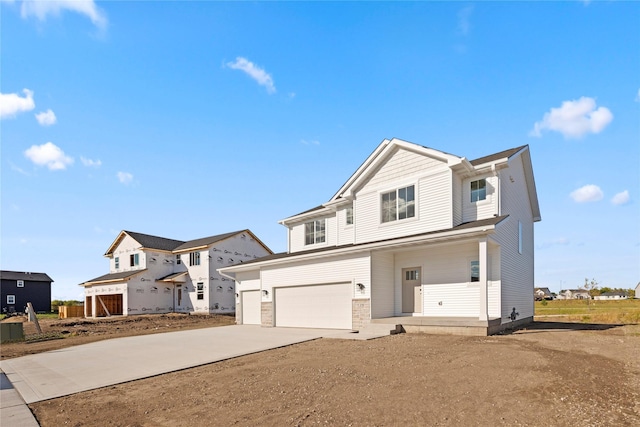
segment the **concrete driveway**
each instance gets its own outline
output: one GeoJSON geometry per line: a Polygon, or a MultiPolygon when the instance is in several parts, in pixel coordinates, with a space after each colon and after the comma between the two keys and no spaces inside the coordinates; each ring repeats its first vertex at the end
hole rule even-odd
{"type": "Polygon", "coordinates": [[[27,404],[130,381],[193,367],[324,337],[349,338],[349,331],[287,328],[263,328],[257,325],[235,325],[114,339],[1,361],[0,367],[14,387],[27,404]]]}

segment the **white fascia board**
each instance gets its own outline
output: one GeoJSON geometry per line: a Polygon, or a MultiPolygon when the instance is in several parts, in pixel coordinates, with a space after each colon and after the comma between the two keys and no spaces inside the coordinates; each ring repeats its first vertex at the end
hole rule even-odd
{"type": "Polygon", "coordinates": [[[203,250],[208,248],[214,244],[209,244],[211,245],[204,245],[196,246],[179,250],[180,251],[176,250],[170,252],[176,254],[181,254],[191,252],[193,252],[197,250],[203,250]]]}
{"type": "Polygon", "coordinates": [[[253,263],[248,265],[241,264],[223,268],[217,271],[228,278],[232,278],[227,274],[236,272],[253,271],[266,266],[270,266],[312,259],[319,259],[341,255],[367,252],[377,249],[392,249],[419,243],[433,243],[450,240],[455,240],[461,237],[467,238],[472,237],[493,234],[497,225],[487,225],[466,229],[439,233],[427,236],[418,236],[395,239],[393,241],[379,242],[374,242],[357,246],[300,255],[253,263]]]}
{"type": "Polygon", "coordinates": [[[329,214],[333,212],[331,208],[324,207],[324,208],[315,210],[308,212],[300,214],[287,218],[278,221],[279,224],[286,226],[293,223],[300,222],[306,219],[329,214]]]}

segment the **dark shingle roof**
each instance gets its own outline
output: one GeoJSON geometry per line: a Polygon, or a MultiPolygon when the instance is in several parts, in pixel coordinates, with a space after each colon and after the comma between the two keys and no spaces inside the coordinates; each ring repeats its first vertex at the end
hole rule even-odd
{"type": "Polygon", "coordinates": [[[171,251],[181,245],[185,243],[184,241],[175,240],[146,234],[128,231],[125,230],[125,232],[141,244],[144,248],[171,251]]]}
{"type": "Polygon", "coordinates": [[[199,247],[203,246],[207,246],[218,242],[240,233],[247,230],[240,230],[242,231],[237,231],[203,238],[192,240],[185,242],[178,246],[171,250],[177,251],[181,251],[199,247]]]}
{"type": "Polygon", "coordinates": [[[474,166],[489,162],[503,158],[508,158],[512,156],[521,150],[527,147],[527,145],[522,146],[506,150],[470,161],[470,163],[474,166]]]}
{"type": "Polygon", "coordinates": [[[10,271],[2,270],[0,273],[0,278],[4,279],[13,280],[18,280],[48,282],[54,282],[48,275],[44,273],[24,272],[10,271]]]}
{"type": "Polygon", "coordinates": [[[385,239],[376,241],[354,244],[348,244],[344,245],[327,247],[290,253],[286,252],[278,253],[259,258],[242,263],[241,265],[245,265],[260,262],[297,256],[330,251],[339,249],[350,248],[355,248],[374,243],[391,242],[408,238],[415,237],[432,235],[445,232],[457,231],[484,226],[496,225],[509,216],[507,214],[502,216],[496,217],[464,223],[451,228],[433,231],[395,238],[385,239]]]}
{"type": "Polygon", "coordinates": [[[138,274],[147,270],[146,268],[141,270],[129,271],[124,272],[112,273],[106,274],[93,279],[84,283],[102,282],[118,280],[124,279],[138,274]]]}

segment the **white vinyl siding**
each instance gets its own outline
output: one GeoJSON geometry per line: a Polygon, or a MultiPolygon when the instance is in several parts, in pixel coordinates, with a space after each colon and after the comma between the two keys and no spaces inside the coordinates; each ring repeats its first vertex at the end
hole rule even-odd
{"type": "Polygon", "coordinates": [[[463,182],[462,194],[463,198],[463,215],[462,222],[468,222],[493,217],[497,212],[497,195],[496,190],[498,183],[498,178],[494,176],[484,176],[466,179],[463,182]],[[486,179],[486,198],[478,201],[472,202],[471,188],[472,182],[476,182],[480,179],[486,179]]]}
{"type": "MultiPolygon", "coordinates": [[[[337,215],[337,232],[336,245],[340,246],[341,245],[354,243],[354,230],[355,228],[353,224],[347,224],[347,208],[338,210],[337,215]]],[[[351,207],[352,214],[352,218],[355,222],[355,209],[351,207]]]]}
{"type": "Polygon", "coordinates": [[[340,283],[338,284],[330,284],[276,288],[274,300],[275,327],[296,327],[342,329],[352,329],[352,298],[353,292],[351,283],[340,283]]]}
{"type": "Polygon", "coordinates": [[[389,317],[394,316],[394,255],[390,252],[373,252],[371,259],[371,319],[389,317]]]}
{"type": "Polygon", "coordinates": [[[318,247],[335,246],[337,241],[337,226],[336,215],[327,217],[313,218],[300,223],[298,223],[290,227],[290,252],[295,252],[313,249],[318,247]],[[325,220],[325,241],[309,245],[305,244],[306,239],[305,230],[305,224],[311,221],[315,221],[316,220],[325,220]]]}
{"type": "Polygon", "coordinates": [[[463,218],[462,209],[462,179],[456,174],[452,174],[452,203],[453,221],[452,225],[456,226],[462,223],[462,216],[463,218]]]}
{"type": "Polygon", "coordinates": [[[521,156],[510,163],[510,167],[500,172],[502,185],[501,190],[502,210],[503,214],[508,214],[509,218],[499,225],[495,238],[500,243],[502,251],[502,315],[503,323],[510,322],[509,315],[514,307],[519,314],[518,319],[526,318],[533,316],[534,262],[534,245],[533,222],[530,203],[525,182],[524,171],[521,156]],[[522,255],[518,251],[519,247],[518,230],[520,221],[522,229],[522,255]]]}

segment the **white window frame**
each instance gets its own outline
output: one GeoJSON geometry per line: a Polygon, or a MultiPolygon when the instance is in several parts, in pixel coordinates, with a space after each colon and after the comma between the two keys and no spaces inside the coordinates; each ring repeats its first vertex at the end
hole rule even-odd
{"type": "Polygon", "coordinates": [[[180,265],[181,263],[181,254],[176,254],[176,265],[180,265]]]}
{"type": "Polygon", "coordinates": [[[130,255],[130,267],[140,266],[139,265],[139,254],[137,253],[130,255]]]}
{"type": "Polygon", "coordinates": [[[326,218],[322,218],[324,219],[320,219],[307,222],[304,225],[304,230],[305,246],[310,245],[322,243],[326,243],[326,236],[327,232],[326,227],[326,218]]]}
{"type": "Polygon", "coordinates": [[[194,266],[201,265],[201,259],[200,252],[198,251],[194,252],[192,252],[188,255],[190,255],[190,266],[194,266]]]}
{"type": "Polygon", "coordinates": [[[204,300],[204,282],[198,282],[196,287],[197,293],[197,300],[204,300]]]}
{"type": "Polygon", "coordinates": [[[119,257],[115,257],[114,259],[114,263],[115,269],[119,269],[120,268],[119,257]]]}
{"type": "Polygon", "coordinates": [[[523,226],[521,221],[518,221],[518,253],[521,254],[523,253],[523,226]]]}
{"type": "Polygon", "coordinates": [[[352,226],[354,223],[354,218],[353,211],[354,213],[353,207],[347,207],[345,210],[345,225],[348,226],[352,226]]]}
{"type": "Polygon", "coordinates": [[[7,295],[7,304],[15,305],[15,295],[7,295]]]}
{"type": "Polygon", "coordinates": [[[480,267],[479,260],[475,259],[470,261],[469,266],[470,269],[469,274],[470,279],[468,280],[472,283],[478,283],[480,280],[480,267]],[[477,276],[477,280],[473,280],[476,279],[474,275],[474,265],[477,266],[477,276]]]}
{"type": "Polygon", "coordinates": [[[401,221],[415,218],[417,214],[416,191],[416,184],[412,184],[406,186],[397,188],[394,190],[384,192],[380,194],[380,222],[384,224],[397,221],[401,221]],[[412,196],[411,200],[408,197],[408,192],[411,188],[412,196]],[[401,193],[405,192],[405,199],[401,199],[401,193]],[[387,202],[385,202],[385,196],[390,196],[387,202]]]}
{"type": "Polygon", "coordinates": [[[17,287],[22,288],[24,287],[24,280],[17,280],[17,287]]]}
{"type": "Polygon", "coordinates": [[[470,202],[475,203],[483,201],[487,199],[487,178],[483,178],[471,181],[469,185],[470,195],[470,202]],[[485,185],[481,188],[473,189],[474,183],[478,183],[477,186],[479,186],[482,181],[485,185]],[[474,194],[477,197],[474,201],[474,194]]]}

